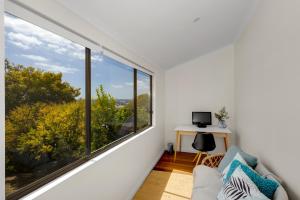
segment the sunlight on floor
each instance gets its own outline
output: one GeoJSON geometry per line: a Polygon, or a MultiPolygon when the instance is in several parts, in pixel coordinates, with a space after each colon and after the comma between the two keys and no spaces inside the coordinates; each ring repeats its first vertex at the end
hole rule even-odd
{"type": "Polygon", "coordinates": [[[139,190],[135,195],[134,200],[186,200],[191,198],[193,179],[192,174],[190,173],[179,171],[168,172],[160,171],[153,170],[149,175],[139,190]]]}

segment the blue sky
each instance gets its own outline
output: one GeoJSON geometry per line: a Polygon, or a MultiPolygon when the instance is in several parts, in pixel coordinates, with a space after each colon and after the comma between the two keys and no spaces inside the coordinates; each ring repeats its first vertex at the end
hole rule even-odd
{"type": "MultiPolygon", "coordinates": [[[[25,66],[32,66],[43,70],[57,73],[60,72],[63,74],[63,80],[68,82],[74,87],[81,88],[81,97],[84,98],[85,90],[85,60],[84,62],[85,52],[84,47],[51,32],[34,25],[12,15],[6,14],[5,17],[5,53],[10,62],[17,64],[21,64],[25,66]]],[[[92,50],[92,84],[92,98],[95,97],[95,90],[101,83],[107,91],[116,98],[121,99],[133,99],[133,69],[126,65],[110,58],[104,55],[102,60],[100,54],[92,50]]],[[[140,71],[138,74],[138,93],[149,93],[149,76],[140,71]]]]}

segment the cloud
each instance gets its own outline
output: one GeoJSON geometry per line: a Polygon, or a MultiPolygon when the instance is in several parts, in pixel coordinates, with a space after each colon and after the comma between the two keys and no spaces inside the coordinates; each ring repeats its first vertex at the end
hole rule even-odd
{"type": "Polygon", "coordinates": [[[47,44],[47,47],[54,50],[56,53],[61,54],[68,52],[67,51],[67,49],[63,47],[61,47],[55,44],[47,44]]]}
{"type": "Polygon", "coordinates": [[[28,55],[22,54],[21,56],[32,60],[40,62],[44,62],[48,61],[48,59],[44,57],[36,55],[28,55]]]}
{"type": "Polygon", "coordinates": [[[62,37],[44,29],[25,21],[21,19],[5,13],[5,26],[8,33],[7,35],[11,42],[17,46],[24,49],[28,49],[31,47],[38,45],[42,45],[50,50],[52,50],[56,53],[61,54],[65,54],[72,57],[76,59],[84,59],[84,52],[85,48],[82,46],[62,37]]]}
{"type": "MultiPolygon", "coordinates": [[[[145,90],[150,89],[150,82],[147,80],[137,80],[137,86],[139,90],[145,90]]],[[[133,86],[133,82],[126,82],[125,85],[128,86],[133,86]]]]}
{"type": "Polygon", "coordinates": [[[77,52],[75,51],[76,52],[72,52],[68,55],[72,55],[71,56],[80,60],[84,60],[85,58],[85,54],[81,52],[77,52]]]}
{"type": "Polygon", "coordinates": [[[20,42],[12,41],[8,41],[18,47],[23,48],[21,49],[27,50],[31,48],[31,47],[20,42]]]}
{"type": "Polygon", "coordinates": [[[137,82],[137,86],[138,94],[146,94],[144,93],[149,94],[150,92],[150,80],[148,79],[138,79],[137,82]]]}
{"type": "Polygon", "coordinates": [[[35,37],[25,35],[21,33],[19,33],[9,32],[7,35],[9,41],[13,44],[24,49],[30,49],[30,47],[35,46],[41,45],[43,43],[40,40],[35,37]]]}
{"type": "Polygon", "coordinates": [[[150,87],[150,82],[147,80],[143,80],[145,79],[141,80],[137,80],[137,87],[141,89],[149,89],[150,87]]]}
{"type": "Polygon", "coordinates": [[[54,44],[47,44],[48,47],[54,49],[60,48],[59,47],[59,46],[54,44]]]}
{"type": "Polygon", "coordinates": [[[133,86],[133,82],[126,82],[125,85],[129,86],[133,86]]]}
{"type": "Polygon", "coordinates": [[[60,65],[44,63],[35,63],[36,66],[42,69],[48,70],[49,71],[56,72],[67,73],[72,74],[78,71],[79,71],[79,70],[75,68],[67,67],[60,65]]]}
{"type": "Polygon", "coordinates": [[[124,87],[123,85],[115,84],[113,84],[112,87],[116,89],[120,89],[124,87]]]}
{"type": "Polygon", "coordinates": [[[96,61],[101,62],[102,62],[104,58],[103,55],[93,55],[92,54],[91,59],[93,62],[98,62],[96,61]]]}

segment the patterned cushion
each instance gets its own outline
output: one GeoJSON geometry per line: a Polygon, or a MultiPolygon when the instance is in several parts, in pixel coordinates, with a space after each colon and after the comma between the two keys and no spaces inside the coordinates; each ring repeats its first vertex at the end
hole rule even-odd
{"type": "Polygon", "coordinates": [[[223,185],[223,186],[217,197],[218,200],[237,200],[241,199],[246,200],[244,199],[251,200],[269,200],[265,195],[261,193],[257,187],[251,180],[243,171],[240,166],[238,167],[231,176],[227,183],[223,185]]]}
{"type": "Polygon", "coordinates": [[[247,164],[253,168],[257,165],[257,158],[251,155],[246,153],[238,147],[233,145],[229,148],[224,157],[220,163],[218,169],[220,173],[224,170],[233,159],[237,152],[240,153],[240,154],[247,163],[247,164]]]}
{"type": "Polygon", "coordinates": [[[261,162],[258,162],[257,167],[256,165],[255,171],[259,173],[260,175],[265,177],[266,178],[271,179],[278,182],[280,184],[282,184],[283,180],[279,177],[266,168],[261,162]]]}
{"type": "Polygon", "coordinates": [[[223,171],[222,174],[223,181],[224,183],[227,176],[227,174],[231,165],[234,160],[237,160],[246,165],[248,164],[246,162],[239,153],[236,153],[235,157],[233,159],[227,166],[223,171]]]}
{"type": "Polygon", "coordinates": [[[286,191],[285,190],[281,185],[283,180],[279,177],[271,172],[269,172],[271,171],[260,162],[258,162],[257,167],[256,165],[255,171],[259,173],[260,175],[265,177],[266,178],[276,181],[280,184],[279,185],[275,192],[273,196],[273,200],[288,200],[288,196],[286,191]]]}
{"type": "Polygon", "coordinates": [[[262,176],[261,176],[249,167],[246,165],[245,165],[237,160],[236,160],[234,161],[233,161],[229,169],[229,170],[225,179],[225,183],[228,181],[236,169],[239,167],[243,170],[243,172],[247,174],[249,178],[253,181],[260,191],[269,198],[272,199],[274,194],[276,190],[279,185],[277,182],[269,179],[267,179],[262,176]]]}

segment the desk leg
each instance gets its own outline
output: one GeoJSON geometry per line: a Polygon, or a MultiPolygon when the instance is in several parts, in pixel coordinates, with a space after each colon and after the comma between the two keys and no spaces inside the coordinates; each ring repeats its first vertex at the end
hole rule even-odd
{"type": "Polygon", "coordinates": [[[178,147],[178,151],[181,152],[181,135],[179,131],[178,133],[178,137],[179,141],[178,144],[179,142],[178,147]]]}
{"type": "Polygon", "coordinates": [[[225,151],[226,150],[227,151],[229,147],[229,136],[227,133],[224,138],[225,151]]]}
{"type": "Polygon", "coordinates": [[[179,150],[180,144],[180,135],[178,130],[176,133],[176,142],[174,156],[174,163],[176,161],[177,151],[179,150]]]}

